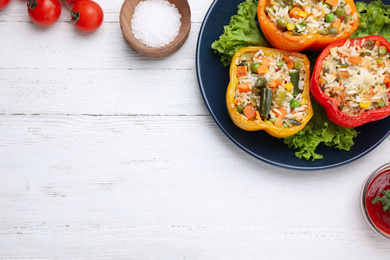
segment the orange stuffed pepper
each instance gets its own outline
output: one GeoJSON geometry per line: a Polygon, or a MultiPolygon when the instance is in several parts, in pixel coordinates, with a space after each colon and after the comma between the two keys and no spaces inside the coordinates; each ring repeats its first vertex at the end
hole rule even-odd
{"type": "Polygon", "coordinates": [[[305,1],[289,0],[259,0],[257,12],[259,23],[263,33],[271,45],[276,48],[294,51],[302,51],[304,50],[319,51],[323,50],[327,45],[336,41],[349,38],[355,31],[358,27],[359,21],[357,10],[353,0],[309,0],[305,1]]]}

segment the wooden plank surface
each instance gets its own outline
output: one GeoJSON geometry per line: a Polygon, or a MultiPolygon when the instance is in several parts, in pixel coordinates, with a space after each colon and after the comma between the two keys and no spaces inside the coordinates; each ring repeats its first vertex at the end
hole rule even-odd
{"type": "Polygon", "coordinates": [[[38,28],[29,21],[24,1],[13,0],[6,11],[0,11],[2,45],[0,55],[0,259],[264,259],[389,259],[390,244],[373,233],[364,222],[359,209],[359,193],[363,182],[370,172],[390,160],[390,137],[373,151],[351,164],[323,171],[301,172],[274,167],[253,158],[242,151],[226,137],[211,118],[204,104],[197,84],[195,66],[195,46],[202,20],[212,0],[190,0],[192,15],[192,29],[186,44],[170,58],[152,61],[136,54],[124,43],[119,26],[119,12],[122,2],[118,0],[99,1],[105,12],[105,22],[96,33],[89,35],[79,33],[67,23],[68,16],[64,11],[58,23],[47,29],[38,28]]]}

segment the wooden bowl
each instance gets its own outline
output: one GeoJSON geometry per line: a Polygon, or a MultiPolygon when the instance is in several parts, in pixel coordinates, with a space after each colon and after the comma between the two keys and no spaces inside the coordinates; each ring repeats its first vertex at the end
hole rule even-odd
{"type": "Polygon", "coordinates": [[[191,25],[191,14],[190,7],[187,0],[167,0],[176,6],[178,10],[181,15],[181,26],[178,34],[173,41],[166,45],[162,47],[150,47],[142,43],[137,39],[133,36],[131,25],[132,16],[137,5],[141,0],[125,0],[122,6],[120,13],[120,24],[123,35],[127,43],[134,51],[143,56],[151,58],[160,58],[168,56],[177,51],[184,44],[188,37],[190,31],[191,25]]]}

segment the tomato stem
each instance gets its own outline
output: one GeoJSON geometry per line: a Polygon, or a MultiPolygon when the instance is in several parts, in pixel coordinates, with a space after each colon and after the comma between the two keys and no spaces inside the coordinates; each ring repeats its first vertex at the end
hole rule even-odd
{"type": "MultiPolygon", "coordinates": [[[[77,13],[72,10],[69,6],[66,0],[64,0],[66,6],[72,17],[70,23],[75,24],[80,18],[80,12],[77,12],[77,13]]],[[[36,1],[36,0],[32,0],[33,1],[37,2],[36,1]]],[[[27,0],[29,1],[31,1],[29,0],[27,0]]]]}
{"type": "Polygon", "coordinates": [[[37,0],[28,0],[27,3],[28,8],[32,10],[37,6],[37,0]]]}

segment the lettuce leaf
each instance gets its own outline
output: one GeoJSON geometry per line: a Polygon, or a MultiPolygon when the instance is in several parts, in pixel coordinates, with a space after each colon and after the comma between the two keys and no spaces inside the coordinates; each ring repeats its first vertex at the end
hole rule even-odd
{"type": "Polygon", "coordinates": [[[270,47],[269,43],[265,39],[258,27],[256,22],[258,1],[250,0],[246,0],[246,1],[238,5],[238,10],[236,15],[232,16],[229,25],[224,26],[224,32],[211,46],[215,53],[221,56],[221,61],[224,66],[229,66],[232,58],[236,51],[237,51],[243,47],[252,46],[250,45],[259,46],[270,47]]]}
{"type": "Polygon", "coordinates": [[[323,156],[315,152],[316,149],[322,142],[327,146],[342,150],[349,151],[354,143],[353,138],[357,137],[358,133],[354,128],[345,128],[337,125],[330,121],[321,105],[320,105],[312,98],[313,111],[314,115],[307,125],[298,133],[284,139],[284,143],[290,148],[298,150],[295,154],[299,159],[313,160],[322,159],[323,156]]]}
{"type": "Polygon", "coordinates": [[[380,35],[390,41],[390,5],[386,5],[379,0],[376,0],[368,4],[363,2],[356,2],[356,6],[358,11],[359,17],[359,24],[358,28],[350,38],[359,38],[371,35],[380,35]]]}

